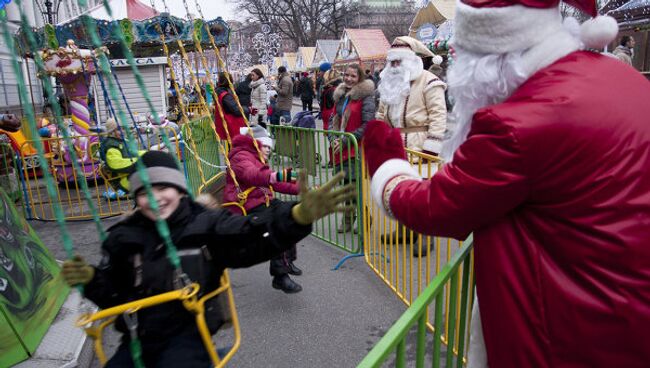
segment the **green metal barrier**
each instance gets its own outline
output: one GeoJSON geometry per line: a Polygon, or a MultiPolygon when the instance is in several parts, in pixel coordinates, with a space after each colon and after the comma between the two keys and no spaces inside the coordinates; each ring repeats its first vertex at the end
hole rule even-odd
{"type": "Polygon", "coordinates": [[[225,168],[221,166],[221,159],[218,141],[219,139],[214,131],[212,118],[209,116],[204,116],[192,120],[190,123],[182,125],[181,129],[184,143],[184,164],[188,184],[191,188],[193,193],[198,193],[198,188],[225,168]]]}
{"type": "MultiPolygon", "coordinates": [[[[319,186],[327,182],[339,171],[345,171],[349,174],[346,180],[356,184],[358,193],[356,201],[357,211],[345,217],[337,213],[314,222],[312,235],[349,253],[357,254],[363,252],[363,225],[361,187],[361,180],[360,149],[353,134],[313,129],[273,125],[269,128],[275,140],[275,147],[270,160],[270,166],[274,169],[286,168],[291,167],[295,169],[304,170],[309,174],[309,186],[319,186]],[[330,151],[330,139],[340,139],[344,137],[350,143],[336,153],[330,151]],[[350,226],[350,231],[338,232],[339,228],[344,228],[346,224],[350,226]]],[[[278,198],[285,200],[292,199],[289,195],[276,194],[278,198]]]]}
{"type": "Polygon", "coordinates": [[[466,348],[469,342],[469,328],[471,321],[471,299],[474,287],[471,276],[473,264],[472,252],[473,240],[471,234],[462,247],[443,268],[428,286],[360,363],[357,368],[383,367],[390,355],[395,352],[394,367],[407,367],[407,345],[413,344],[411,333],[413,327],[417,325],[415,337],[416,352],[415,357],[415,367],[420,368],[425,366],[440,367],[461,367],[465,364],[466,348]],[[427,344],[427,329],[434,331],[432,343],[427,344]],[[434,315],[434,323],[430,326],[429,319],[430,312],[434,315]]]}

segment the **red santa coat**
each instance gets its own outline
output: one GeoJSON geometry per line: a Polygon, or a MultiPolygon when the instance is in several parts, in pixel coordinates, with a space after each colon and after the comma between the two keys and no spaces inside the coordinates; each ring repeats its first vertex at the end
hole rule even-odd
{"type": "MultiPolygon", "coordinates": [[[[470,232],[474,232],[477,289],[489,367],[648,367],[650,363],[650,346],[647,335],[650,330],[650,102],[650,83],[634,70],[614,59],[589,52],[573,52],[536,73],[503,103],[483,108],[476,113],[467,139],[456,152],[453,160],[429,181],[403,181],[387,196],[390,210],[399,221],[421,233],[464,239],[470,232]]],[[[380,167],[372,181],[407,169],[380,167]]]]}

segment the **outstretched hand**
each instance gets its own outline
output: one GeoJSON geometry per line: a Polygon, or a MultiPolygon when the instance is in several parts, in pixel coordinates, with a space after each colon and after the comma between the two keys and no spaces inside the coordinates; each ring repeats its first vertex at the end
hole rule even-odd
{"type": "Polygon", "coordinates": [[[301,171],[299,177],[298,181],[300,189],[300,203],[292,208],[292,215],[295,221],[302,225],[308,225],[321,218],[335,212],[350,212],[355,210],[357,206],[344,204],[356,198],[356,188],[354,184],[349,184],[342,187],[336,187],[345,177],[345,172],[340,172],[321,187],[309,189],[307,175],[305,171],[301,171]]]}
{"type": "Polygon", "coordinates": [[[70,286],[80,285],[84,285],[88,283],[93,279],[94,275],[94,268],[86,263],[80,256],[76,255],[71,259],[65,261],[62,266],[62,275],[66,283],[70,286]]]}

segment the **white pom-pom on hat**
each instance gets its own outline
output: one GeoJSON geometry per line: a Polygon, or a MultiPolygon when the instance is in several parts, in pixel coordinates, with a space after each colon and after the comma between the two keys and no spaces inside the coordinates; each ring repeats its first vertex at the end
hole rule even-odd
{"type": "Polygon", "coordinates": [[[599,49],[603,48],[617,38],[618,30],[618,25],[615,19],[609,16],[597,16],[597,17],[584,22],[580,28],[580,39],[586,48],[599,49]]]}
{"type": "Polygon", "coordinates": [[[432,58],[432,60],[433,64],[438,65],[442,65],[440,64],[444,61],[443,60],[442,56],[438,55],[434,55],[432,58]]]}

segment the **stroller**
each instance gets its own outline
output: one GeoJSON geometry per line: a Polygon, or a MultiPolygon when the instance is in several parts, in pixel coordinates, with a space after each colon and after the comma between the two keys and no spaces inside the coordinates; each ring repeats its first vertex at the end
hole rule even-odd
{"type": "Polygon", "coordinates": [[[284,125],[288,125],[300,128],[309,128],[314,129],[316,128],[314,114],[318,114],[318,111],[301,111],[295,115],[290,123],[284,125]]]}
{"type": "Polygon", "coordinates": [[[316,175],[316,171],[321,159],[321,155],[317,152],[316,137],[317,133],[310,130],[316,128],[314,115],[319,111],[303,111],[296,114],[288,124],[281,118],[280,122],[282,126],[287,127],[304,128],[299,130],[280,128],[275,130],[275,137],[276,141],[273,160],[276,164],[281,165],[284,157],[289,158],[293,167],[301,167],[311,175],[316,175]],[[312,157],[314,159],[304,159],[312,157]]]}

